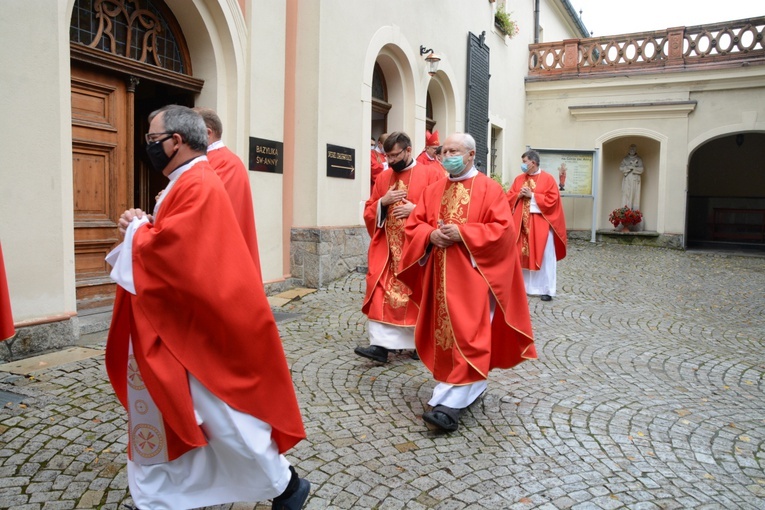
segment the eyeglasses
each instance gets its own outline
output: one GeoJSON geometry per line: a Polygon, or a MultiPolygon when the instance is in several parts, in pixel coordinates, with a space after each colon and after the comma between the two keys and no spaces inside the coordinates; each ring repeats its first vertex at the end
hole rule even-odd
{"type": "Polygon", "coordinates": [[[403,149],[395,153],[386,153],[386,158],[389,160],[398,158],[406,149],[403,149]]]}
{"type": "Polygon", "coordinates": [[[171,138],[174,133],[168,132],[161,132],[157,133],[145,133],[145,139],[147,143],[163,142],[171,138]],[[169,135],[162,139],[156,138],[162,135],[169,135]]]}

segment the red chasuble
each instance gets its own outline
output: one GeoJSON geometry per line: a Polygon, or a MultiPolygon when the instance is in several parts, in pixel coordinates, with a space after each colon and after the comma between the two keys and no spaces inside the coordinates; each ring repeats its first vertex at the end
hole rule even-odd
{"type": "Polygon", "coordinates": [[[262,274],[260,264],[251,190],[247,170],[240,158],[226,147],[222,147],[207,152],[207,157],[210,165],[223,182],[225,188],[229,196],[239,225],[259,274],[262,274]]]}
{"type": "Polygon", "coordinates": [[[128,373],[128,340],[132,337],[135,359],[146,386],[162,414],[168,441],[169,460],[173,460],[193,448],[205,445],[206,439],[195,418],[187,376],[190,372],[211,392],[231,407],[268,423],[280,452],[286,451],[306,436],[276,324],[264,292],[262,282],[243,237],[234,229],[236,218],[222,183],[207,162],[200,162],[181,175],[162,203],[154,223],[136,229],[133,242],[133,267],[136,296],[118,287],[107,345],[106,366],[111,382],[120,401],[127,407],[127,383],[134,374],[128,373]]]}
{"type": "Polygon", "coordinates": [[[414,289],[412,297],[420,303],[420,312],[414,334],[418,353],[437,381],[457,385],[469,384],[486,379],[491,369],[512,367],[527,359],[536,359],[530,316],[519,262],[515,249],[515,233],[509,208],[501,186],[480,173],[476,177],[457,182],[444,180],[428,187],[406,225],[406,243],[399,278],[414,289]],[[430,235],[440,222],[458,224],[462,241],[444,249],[430,245],[430,235]],[[489,292],[497,299],[494,317],[490,320],[489,292]],[[430,251],[421,279],[418,274],[419,260],[430,251]]]}
{"type": "Polygon", "coordinates": [[[442,174],[442,176],[447,176],[446,172],[441,163],[436,159],[430,159],[425,151],[424,151],[416,158],[417,164],[421,165],[430,166],[438,169],[442,174]]]}
{"type": "Polygon", "coordinates": [[[541,171],[537,174],[532,176],[525,174],[518,175],[507,195],[511,209],[517,233],[517,242],[522,268],[536,271],[540,270],[544,251],[548,237],[549,229],[552,228],[557,261],[566,257],[567,236],[564,213],[558,186],[553,177],[547,172],[541,171]],[[532,191],[541,214],[530,214],[530,198],[525,199],[519,195],[522,186],[528,186],[532,191]]]}
{"type": "Polygon", "coordinates": [[[399,219],[394,218],[391,213],[396,204],[388,205],[383,228],[377,228],[377,209],[380,198],[386,194],[389,189],[407,190],[406,200],[416,204],[426,186],[443,178],[443,174],[434,168],[416,165],[409,170],[398,174],[391,169],[385,170],[378,178],[370,196],[365,205],[364,220],[371,239],[368,254],[368,271],[366,277],[366,292],[362,309],[369,319],[384,323],[400,326],[414,326],[417,318],[417,306],[409,300],[410,289],[395,277],[404,244],[404,228],[407,218],[399,219]]]}
{"type": "Polygon", "coordinates": [[[8,289],[2,249],[0,244],[0,341],[3,341],[13,337],[15,334],[15,330],[12,316],[11,305],[8,289]]]}

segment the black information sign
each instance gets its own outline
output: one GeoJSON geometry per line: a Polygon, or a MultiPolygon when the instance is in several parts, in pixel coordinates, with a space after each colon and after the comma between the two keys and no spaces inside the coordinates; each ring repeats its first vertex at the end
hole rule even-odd
{"type": "Polygon", "coordinates": [[[355,179],[355,149],[327,144],[327,176],[350,179],[355,179]]]}
{"type": "Polygon", "coordinates": [[[283,143],[281,142],[250,137],[249,152],[249,170],[254,171],[260,171],[281,174],[283,173],[283,143]]]}

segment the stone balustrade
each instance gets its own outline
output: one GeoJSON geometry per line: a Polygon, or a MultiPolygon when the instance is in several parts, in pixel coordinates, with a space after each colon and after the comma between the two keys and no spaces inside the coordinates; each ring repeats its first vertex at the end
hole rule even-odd
{"type": "Polygon", "coordinates": [[[669,28],[665,30],[533,44],[529,45],[529,81],[542,81],[547,79],[578,78],[588,76],[623,75],[629,73],[649,73],[688,70],[698,68],[732,67],[765,64],[765,16],[756,18],[688,27],[669,28]]]}

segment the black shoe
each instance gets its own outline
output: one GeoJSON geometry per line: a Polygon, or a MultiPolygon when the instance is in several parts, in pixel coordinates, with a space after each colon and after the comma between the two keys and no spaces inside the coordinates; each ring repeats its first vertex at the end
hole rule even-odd
{"type": "Polygon", "coordinates": [[[417,351],[415,350],[413,350],[411,357],[412,359],[416,360],[420,360],[420,358],[417,351]]]}
{"type": "Polygon", "coordinates": [[[440,405],[438,405],[430,411],[423,413],[422,417],[426,423],[434,426],[442,431],[450,432],[457,431],[459,424],[459,417],[462,410],[440,405]]]}
{"type": "Polygon", "coordinates": [[[366,348],[358,347],[353,350],[358,355],[382,363],[387,363],[388,359],[388,349],[378,346],[372,345],[366,348]]]}
{"type": "Polygon", "coordinates": [[[552,301],[552,297],[549,295],[541,295],[540,298],[541,301],[552,301]]]}
{"type": "Polygon", "coordinates": [[[274,500],[272,504],[272,510],[300,510],[307,499],[310,491],[310,481],[301,478],[297,489],[287,498],[280,501],[274,500]]]}

